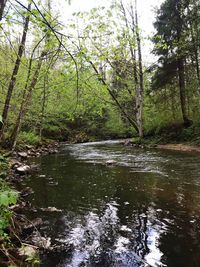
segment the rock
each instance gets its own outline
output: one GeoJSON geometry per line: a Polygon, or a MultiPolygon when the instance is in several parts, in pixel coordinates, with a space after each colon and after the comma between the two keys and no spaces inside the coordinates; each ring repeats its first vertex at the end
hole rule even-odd
{"type": "Polygon", "coordinates": [[[25,256],[25,257],[33,259],[36,258],[37,254],[37,249],[30,245],[23,245],[22,247],[18,249],[18,252],[20,256],[25,256]]]}
{"type": "Polygon", "coordinates": [[[47,176],[44,174],[39,175],[40,178],[45,178],[47,176]]]}
{"type": "Polygon", "coordinates": [[[50,249],[51,247],[51,239],[49,236],[48,238],[42,237],[38,235],[36,235],[32,237],[32,241],[34,245],[40,248],[46,249],[50,249]]]}
{"type": "Polygon", "coordinates": [[[34,156],[35,154],[32,150],[28,150],[27,152],[29,156],[34,156]]]}
{"type": "Polygon", "coordinates": [[[33,146],[31,145],[26,145],[26,148],[29,150],[33,148],[33,146]]]}
{"type": "Polygon", "coordinates": [[[18,152],[18,156],[20,156],[22,158],[26,159],[28,157],[28,153],[24,152],[18,152]]]}
{"type": "Polygon", "coordinates": [[[124,145],[125,146],[132,146],[132,144],[130,140],[125,140],[124,145]]]}
{"type": "Polygon", "coordinates": [[[15,169],[21,166],[22,164],[22,163],[15,159],[11,159],[9,165],[10,163],[10,167],[13,169],[15,169]]]}
{"type": "Polygon", "coordinates": [[[107,160],[106,163],[108,165],[112,165],[117,163],[117,161],[113,160],[107,160]]]}
{"type": "Polygon", "coordinates": [[[31,170],[30,166],[26,165],[22,165],[22,166],[16,168],[16,171],[20,174],[22,175],[30,172],[31,170]]]}
{"type": "Polygon", "coordinates": [[[32,221],[31,222],[31,223],[24,225],[23,229],[27,230],[37,227],[43,223],[42,219],[41,218],[37,218],[32,221]]]}
{"type": "Polygon", "coordinates": [[[55,208],[57,207],[49,207],[47,208],[41,208],[42,211],[55,212],[62,212],[62,210],[60,209],[55,208]]]}
{"type": "Polygon", "coordinates": [[[30,165],[31,172],[32,171],[38,171],[39,169],[39,165],[37,164],[34,164],[30,165]]]}
{"type": "Polygon", "coordinates": [[[29,195],[33,193],[34,193],[33,189],[29,187],[27,187],[23,189],[21,193],[22,196],[24,197],[29,195]]]}

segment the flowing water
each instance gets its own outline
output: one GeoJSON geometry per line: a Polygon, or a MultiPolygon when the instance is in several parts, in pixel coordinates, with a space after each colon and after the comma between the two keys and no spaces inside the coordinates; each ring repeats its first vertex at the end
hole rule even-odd
{"type": "Polygon", "coordinates": [[[55,207],[62,210],[62,213],[42,211],[37,214],[45,221],[40,231],[52,239],[69,245],[70,249],[58,254],[50,253],[44,256],[41,266],[46,267],[76,267],[80,266],[97,267],[128,267],[151,266],[200,267],[200,154],[161,150],[139,149],[123,146],[120,142],[108,141],[92,143],[68,145],[64,145],[58,154],[45,156],[34,160],[41,168],[40,173],[33,175],[27,183],[35,192],[31,197],[31,202],[37,207],[55,207]],[[117,162],[110,166],[105,163],[109,160],[114,160],[117,162]]]}

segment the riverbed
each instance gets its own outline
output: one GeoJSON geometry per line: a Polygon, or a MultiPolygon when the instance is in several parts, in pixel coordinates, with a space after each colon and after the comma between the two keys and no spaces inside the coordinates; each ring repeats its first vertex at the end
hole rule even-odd
{"type": "Polygon", "coordinates": [[[46,267],[77,267],[81,266],[94,267],[127,267],[144,266],[193,267],[200,266],[200,153],[191,152],[169,151],[160,149],[144,149],[124,146],[118,141],[107,141],[81,144],[63,145],[58,154],[43,156],[34,160],[34,164],[39,164],[40,172],[32,175],[25,184],[35,190],[29,199],[34,206],[44,209],[33,216],[39,216],[43,219],[44,223],[40,230],[43,235],[69,245],[70,249],[60,253],[49,253],[43,256],[41,266],[46,267]],[[54,207],[63,212],[48,212],[44,210],[48,207],[54,207]],[[114,164],[106,164],[112,160],[114,164]]]}

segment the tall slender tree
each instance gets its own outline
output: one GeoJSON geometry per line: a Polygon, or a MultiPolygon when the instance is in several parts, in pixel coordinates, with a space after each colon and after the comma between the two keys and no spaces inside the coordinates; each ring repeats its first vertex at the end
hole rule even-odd
{"type": "Polygon", "coordinates": [[[2,20],[4,11],[6,4],[7,0],[0,0],[0,22],[2,20]]]}
{"type": "Polygon", "coordinates": [[[30,17],[31,3],[29,3],[28,8],[28,12],[25,19],[22,36],[20,44],[18,50],[17,56],[12,73],[9,84],[7,93],[3,110],[2,115],[2,119],[3,123],[1,124],[0,125],[0,141],[3,135],[7,120],[10,104],[11,99],[13,92],[17,79],[17,77],[21,63],[22,56],[25,49],[25,45],[29,26],[30,17]]]}
{"type": "Polygon", "coordinates": [[[170,83],[172,77],[176,77],[179,88],[179,92],[181,109],[183,121],[185,126],[190,125],[191,121],[189,120],[187,108],[186,81],[186,63],[187,53],[186,44],[188,37],[188,23],[185,15],[189,2],[184,0],[166,0],[158,11],[156,22],[155,21],[154,25],[157,31],[154,37],[155,48],[154,49],[154,53],[159,56],[159,64],[160,64],[154,77],[154,82],[156,81],[160,84],[170,83]]]}

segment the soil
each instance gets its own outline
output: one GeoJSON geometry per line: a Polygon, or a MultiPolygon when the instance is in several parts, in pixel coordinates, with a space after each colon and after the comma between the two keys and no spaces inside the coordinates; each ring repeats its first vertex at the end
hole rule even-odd
{"type": "Polygon", "coordinates": [[[164,145],[160,144],[162,145],[158,145],[155,147],[160,149],[175,150],[180,151],[191,152],[200,152],[200,147],[196,146],[193,146],[185,144],[162,144],[164,145]]]}

